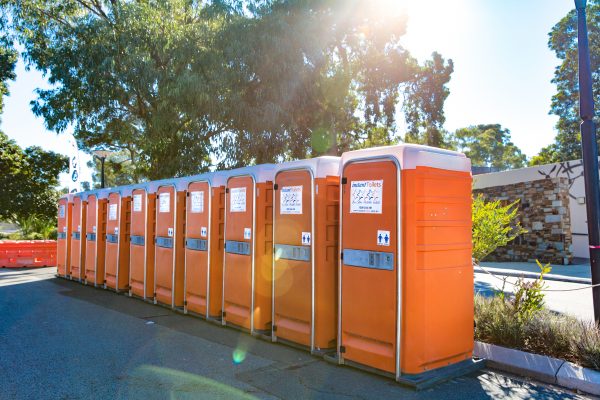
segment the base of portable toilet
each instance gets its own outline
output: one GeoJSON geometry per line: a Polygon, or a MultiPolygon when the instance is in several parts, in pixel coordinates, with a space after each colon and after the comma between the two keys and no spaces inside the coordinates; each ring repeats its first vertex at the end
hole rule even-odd
{"type": "MultiPolygon", "coordinates": [[[[418,374],[404,374],[397,378],[391,373],[379,370],[360,364],[345,360],[343,365],[366,372],[389,378],[394,379],[400,384],[404,386],[410,387],[417,391],[428,389],[438,384],[479,371],[486,367],[486,359],[471,359],[461,361],[461,362],[422,373],[418,374]]],[[[325,361],[335,365],[340,365],[340,357],[335,353],[328,353],[322,356],[325,361]]]]}

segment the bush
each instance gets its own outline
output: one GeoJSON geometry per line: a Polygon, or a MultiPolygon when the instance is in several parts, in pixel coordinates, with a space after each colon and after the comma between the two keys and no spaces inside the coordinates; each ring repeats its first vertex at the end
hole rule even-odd
{"type": "Polygon", "coordinates": [[[512,302],[505,300],[498,296],[487,298],[480,295],[475,295],[475,339],[484,342],[567,360],[585,367],[600,370],[600,332],[593,322],[580,321],[574,317],[552,312],[544,308],[532,314],[530,319],[520,320],[512,302]]]}
{"type": "Polygon", "coordinates": [[[473,258],[478,262],[491,253],[497,248],[505,245],[523,233],[527,232],[520,224],[517,219],[518,205],[519,199],[503,207],[500,201],[494,201],[486,202],[481,194],[473,199],[472,210],[473,238],[473,258]]]}

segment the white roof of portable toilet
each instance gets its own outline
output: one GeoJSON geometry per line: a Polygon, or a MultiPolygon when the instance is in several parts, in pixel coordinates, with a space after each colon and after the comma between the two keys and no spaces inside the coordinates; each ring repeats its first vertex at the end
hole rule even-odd
{"type": "Polygon", "coordinates": [[[424,166],[448,170],[471,172],[471,166],[470,160],[463,153],[427,146],[411,144],[402,144],[400,145],[377,147],[346,152],[342,154],[340,168],[350,161],[368,158],[387,157],[394,157],[398,162],[401,169],[414,169],[418,166],[424,166]]]}
{"type": "Polygon", "coordinates": [[[303,169],[307,169],[311,170],[314,178],[323,178],[327,176],[338,176],[341,158],[332,156],[323,156],[310,159],[299,160],[282,163],[277,165],[276,170],[276,174],[284,170],[303,169]]]}
{"type": "Polygon", "coordinates": [[[227,179],[234,177],[243,176],[252,176],[257,183],[272,181],[274,177],[276,170],[277,165],[273,164],[261,164],[253,166],[244,167],[228,171],[227,179]]]}

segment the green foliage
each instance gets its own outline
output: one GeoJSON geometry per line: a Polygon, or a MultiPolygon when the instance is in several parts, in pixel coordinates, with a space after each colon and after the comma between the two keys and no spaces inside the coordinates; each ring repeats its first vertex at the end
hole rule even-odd
{"type": "Polygon", "coordinates": [[[127,155],[129,166],[117,172],[117,161],[108,167],[129,182],[198,173],[218,164],[220,168],[338,153],[344,150],[398,142],[395,117],[404,96],[404,109],[412,134],[404,139],[443,146],[443,106],[453,65],[436,53],[421,67],[399,43],[406,30],[406,17],[364,0],[331,0],[231,1],[195,2],[187,0],[154,0],[143,2],[37,0],[0,0],[0,5],[10,17],[10,27],[23,47],[25,62],[45,73],[53,86],[39,91],[32,111],[44,118],[49,129],[61,132],[71,125],[81,149],[100,147],[127,155]]]}
{"type": "Polygon", "coordinates": [[[55,188],[58,184],[58,174],[68,169],[68,161],[66,157],[53,152],[47,152],[36,146],[23,150],[12,140],[7,137],[4,133],[0,132],[0,190],[0,220],[15,222],[21,221],[34,215],[47,221],[56,221],[56,203],[59,196],[55,188]]]}
{"type": "Polygon", "coordinates": [[[451,75],[454,69],[452,60],[445,61],[439,53],[433,52],[431,60],[427,60],[423,66],[417,70],[414,78],[410,82],[406,92],[404,106],[408,131],[405,138],[405,142],[425,144],[436,147],[451,147],[447,132],[443,128],[445,117],[443,110],[443,105],[450,92],[446,85],[450,82],[451,75]]]}
{"type": "Polygon", "coordinates": [[[21,239],[33,240],[48,239],[55,239],[57,235],[56,221],[55,218],[50,219],[46,216],[42,216],[31,214],[29,216],[18,218],[17,223],[21,229],[21,231],[16,238],[21,239]]]}
{"type": "Polygon", "coordinates": [[[488,298],[476,294],[475,299],[475,339],[484,342],[567,360],[586,367],[600,370],[600,332],[595,324],[591,321],[582,321],[572,316],[554,313],[543,307],[526,319],[520,319],[514,308],[514,303],[496,296],[488,298]]]}
{"type": "MultiPolygon", "coordinates": [[[[550,113],[559,117],[556,127],[558,132],[555,139],[555,143],[543,149],[539,159],[534,159],[535,165],[572,160],[581,158],[581,146],[579,108],[578,73],[577,30],[576,10],[572,10],[554,26],[549,34],[549,47],[561,62],[556,68],[552,82],[557,86],[557,92],[552,98],[550,113]]],[[[587,19],[593,87],[596,115],[600,113],[600,0],[587,0],[587,19]]]]}
{"type": "Polygon", "coordinates": [[[527,232],[521,225],[518,219],[518,200],[503,206],[500,201],[486,201],[481,194],[473,198],[472,210],[473,238],[473,258],[478,262],[490,254],[497,248],[505,245],[523,233],[527,232]]]}
{"type": "Polygon", "coordinates": [[[511,140],[511,135],[508,129],[502,128],[500,124],[482,124],[459,129],[455,133],[455,138],[457,142],[457,148],[464,153],[470,158],[473,165],[478,166],[484,166],[497,168],[501,170],[520,168],[526,166],[526,157],[516,145],[511,140]]]}
{"type": "MultiPolygon", "coordinates": [[[[136,169],[132,162],[132,160],[130,152],[125,150],[112,153],[106,158],[104,163],[105,177],[105,187],[112,187],[139,183],[141,178],[136,173],[136,169]]],[[[92,179],[94,183],[94,188],[99,188],[101,184],[101,162],[97,157],[93,157],[93,159],[87,163],[87,166],[93,169],[92,179]]]]}
{"type": "Polygon", "coordinates": [[[517,319],[521,322],[529,320],[538,312],[543,308],[544,302],[544,295],[542,291],[544,286],[543,276],[551,271],[551,267],[550,264],[543,265],[537,260],[535,260],[541,271],[537,279],[530,281],[526,280],[523,278],[519,278],[515,286],[516,289],[514,294],[510,300],[512,303],[513,309],[517,316],[517,319]]]}

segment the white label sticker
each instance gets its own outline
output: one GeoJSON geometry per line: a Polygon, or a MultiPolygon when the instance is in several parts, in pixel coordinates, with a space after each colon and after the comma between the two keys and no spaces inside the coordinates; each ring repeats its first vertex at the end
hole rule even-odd
{"type": "Polygon", "coordinates": [[[78,225],[77,228],[77,232],[81,232],[81,225],[78,225]]]}
{"type": "Polygon", "coordinates": [[[207,235],[207,227],[201,227],[201,237],[206,237],[207,235]]]}
{"type": "Polygon", "coordinates": [[[302,186],[287,186],[281,188],[280,197],[280,214],[302,214],[302,186]]]}
{"type": "Polygon", "coordinates": [[[173,234],[174,232],[173,228],[168,228],[168,237],[173,237],[173,234]]]}
{"type": "Polygon", "coordinates": [[[65,205],[60,205],[59,208],[59,218],[64,218],[65,216],[65,205]]]}
{"type": "Polygon", "coordinates": [[[371,180],[367,181],[351,181],[350,204],[350,213],[357,213],[378,214],[382,214],[382,198],[383,180],[371,180]]]}
{"type": "Polygon", "coordinates": [[[119,229],[120,228],[116,227],[114,229],[114,233],[116,236],[119,232],[119,229]]]}
{"type": "Polygon", "coordinates": [[[245,186],[240,188],[230,188],[230,212],[246,212],[246,190],[245,186]]]}
{"type": "Polygon", "coordinates": [[[378,230],[376,239],[377,245],[384,246],[389,246],[391,240],[390,231],[380,230],[378,230]]]}
{"type": "Polygon", "coordinates": [[[109,220],[117,220],[117,218],[118,204],[110,204],[109,207],[109,220]]]}
{"type": "Polygon", "coordinates": [[[170,194],[171,193],[168,192],[164,193],[160,193],[159,196],[159,212],[170,212],[170,194]]]}
{"type": "Polygon", "coordinates": [[[141,212],[142,210],[142,194],[134,194],[133,199],[133,211],[136,212],[141,212]]]}
{"type": "Polygon", "coordinates": [[[92,227],[92,232],[95,233],[97,232],[97,229],[95,225],[93,226],[92,227]]]}
{"type": "Polygon", "coordinates": [[[302,244],[305,245],[310,245],[311,243],[311,232],[302,232],[302,238],[301,236],[302,244]]]}
{"type": "Polygon", "coordinates": [[[249,239],[247,240],[251,239],[251,228],[244,228],[244,239],[249,239]]]}
{"type": "Polygon", "coordinates": [[[67,232],[67,226],[64,226],[63,228],[63,232],[67,232]]]}
{"type": "Polygon", "coordinates": [[[203,213],[204,211],[204,192],[202,191],[193,191],[195,192],[191,192],[191,212],[194,213],[203,213]]]}

